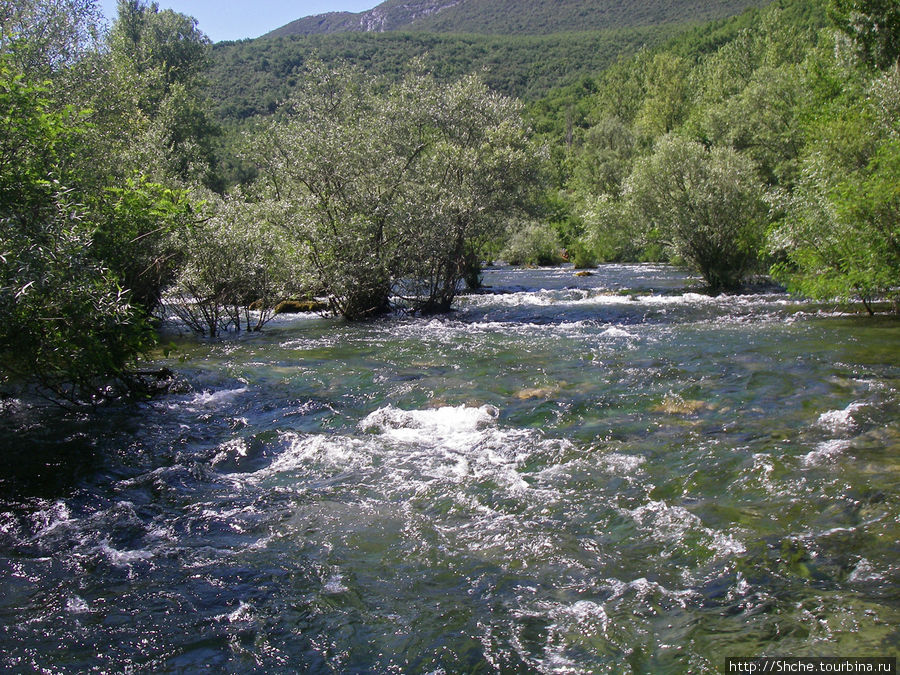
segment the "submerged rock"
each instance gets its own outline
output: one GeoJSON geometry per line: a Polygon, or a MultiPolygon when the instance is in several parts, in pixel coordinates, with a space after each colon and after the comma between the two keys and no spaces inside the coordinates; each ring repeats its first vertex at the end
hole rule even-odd
{"type": "Polygon", "coordinates": [[[274,314],[308,313],[311,312],[323,312],[328,310],[328,304],[322,301],[311,299],[305,300],[286,300],[281,302],[274,308],[274,314]]]}
{"type": "Polygon", "coordinates": [[[666,395],[660,403],[651,409],[655,412],[659,412],[676,415],[687,415],[694,414],[703,410],[710,410],[713,406],[706,401],[689,399],[685,399],[680,396],[674,395],[666,395]]]}
{"type": "Polygon", "coordinates": [[[516,392],[515,397],[520,400],[539,399],[549,399],[559,394],[561,390],[561,385],[551,385],[542,387],[526,388],[516,392]]]}

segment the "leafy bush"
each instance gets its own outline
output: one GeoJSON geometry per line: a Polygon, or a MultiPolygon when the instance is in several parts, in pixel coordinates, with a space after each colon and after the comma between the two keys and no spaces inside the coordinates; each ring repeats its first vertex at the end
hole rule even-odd
{"type": "Polygon", "coordinates": [[[625,194],[636,217],[642,219],[645,230],[656,230],[678,255],[701,274],[712,292],[737,289],[748,274],[758,267],[766,214],[762,197],[763,193],[752,162],[746,157],[729,148],[706,149],[703,145],[670,135],[658,139],[654,154],[638,161],[627,183],[625,194]]]}
{"type": "Polygon", "coordinates": [[[531,147],[518,103],[490,91],[474,76],[444,86],[415,68],[403,81],[390,85],[346,66],[330,69],[318,63],[299,83],[300,92],[262,134],[255,135],[253,152],[262,173],[256,188],[262,200],[283,206],[280,221],[293,238],[305,245],[315,278],[342,317],[357,319],[389,312],[393,298],[399,297],[404,307],[420,312],[447,311],[471,265],[471,258],[479,243],[492,237],[508,214],[520,211],[537,176],[534,167],[538,153],[531,147]]]}
{"type": "Polygon", "coordinates": [[[88,205],[93,193],[78,189],[78,176],[66,173],[65,157],[78,151],[85,118],[68,108],[53,110],[45,88],[28,83],[25,77],[12,68],[8,59],[0,57],[0,115],[5,121],[0,130],[0,273],[0,384],[10,384],[13,378],[18,382],[36,383],[44,395],[72,401],[90,400],[109,392],[108,386],[113,383],[128,385],[135,360],[154,343],[143,314],[130,303],[130,294],[94,248],[93,233],[102,215],[88,205]]]}
{"type": "Polygon", "coordinates": [[[549,225],[532,222],[514,232],[510,237],[506,246],[499,256],[511,265],[547,266],[563,263],[562,248],[557,231],[549,225]]]}
{"type": "Polygon", "coordinates": [[[186,260],[166,298],[166,307],[195,332],[212,337],[229,330],[259,330],[275,315],[278,302],[292,293],[301,274],[297,268],[301,258],[286,237],[286,233],[272,225],[263,205],[248,202],[239,196],[213,201],[208,207],[211,216],[182,232],[180,244],[186,260]]]}

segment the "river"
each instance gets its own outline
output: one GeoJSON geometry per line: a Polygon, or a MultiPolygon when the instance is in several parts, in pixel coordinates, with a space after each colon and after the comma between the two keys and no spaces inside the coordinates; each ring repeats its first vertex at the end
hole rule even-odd
{"type": "Polygon", "coordinates": [[[395,318],[357,324],[317,316],[278,317],[261,333],[208,341],[179,337],[177,350],[154,364],[174,369],[191,387],[144,403],[69,414],[15,399],[1,402],[6,449],[0,482],[0,670],[11,672],[434,673],[715,673],[729,656],[896,656],[900,645],[900,321],[849,315],[777,293],[712,298],[693,291],[693,282],[672,267],[611,264],[584,278],[567,269],[490,269],[484,279],[494,292],[460,298],[456,312],[437,318],[395,318]]]}

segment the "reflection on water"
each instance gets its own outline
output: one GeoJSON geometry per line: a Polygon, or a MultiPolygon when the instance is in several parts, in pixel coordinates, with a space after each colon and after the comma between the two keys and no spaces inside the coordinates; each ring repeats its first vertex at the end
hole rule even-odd
{"type": "Polygon", "coordinates": [[[492,293],[465,297],[447,318],[385,320],[356,325],[319,317],[278,318],[266,332],[215,343],[181,340],[181,359],[159,360],[191,381],[193,391],[90,416],[63,416],[22,401],[1,402],[7,446],[0,484],[0,669],[12,671],[86,672],[365,672],[714,673],[729,655],[895,655],[900,637],[898,463],[900,444],[900,324],[848,317],[777,294],[711,298],[691,292],[691,280],[662,265],[615,265],[576,279],[571,269],[488,271],[492,293]]]}

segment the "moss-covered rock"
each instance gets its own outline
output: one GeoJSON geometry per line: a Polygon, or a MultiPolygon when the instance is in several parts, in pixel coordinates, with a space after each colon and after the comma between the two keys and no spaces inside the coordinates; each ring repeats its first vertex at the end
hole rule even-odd
{"type": "Polygon", "coordinates": [[[311,299],[299,300],[291,299],[280,302],[274,309],[274,314],[293,314],[298,313],[321,312],[328,310],[328,304],[319,300],[311,299]]]}

